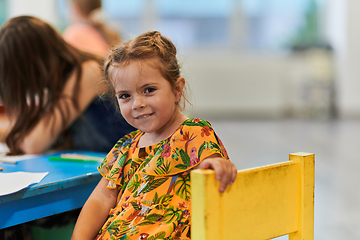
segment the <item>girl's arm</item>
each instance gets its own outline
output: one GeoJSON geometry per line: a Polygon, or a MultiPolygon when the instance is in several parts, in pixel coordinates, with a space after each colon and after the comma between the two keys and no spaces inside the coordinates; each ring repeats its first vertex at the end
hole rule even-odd
{"type": "Polygon", "coordinates": [[[216,153],[206,158],[198,165],[193,169],[212,169],[215,171],[215,175],[216,179],[220,181],[219,190],[220,192],[224,192],[228,184],[233,184],[236,178],[237,174],[237,169],[235,165],[231,162],[221,157],[220,154],[216,153]]]}
{"type": "MultiPolygon", "coordinates": [[[[60,99],[57,105],[64,110],[67,103],[69,107],[68,117],[66,119],[66,126],[69,126],[87,107],[95,97],[105,89],[105,85],[101,83],[101,72],[98,63],[95,61],[88,61],[82,64],[83,69],[80,81],[80,90],[77,97],[79,104],[79,112],[76,109],[68,98],[60,99]]],[[[58,108],[55,108],[54,112],[44,116],[35,127],[20,143],[20,147],[23,152],[29,154],[35,154],[42,153],[50,147],[63,129],[61,114],[58,108]]],[[[77,71],[75,71],[68,80],[63,90],[63,94],[72,97],[76,81],[76,77],[77,71]]]]}
{"type": "Polygon", "coordinates": [[[109,212],[111,208],[114,208],[118,194],[119,194],[119,190],[115,189],[108,189],[107,187],[109,179],[102,178],[99,183],[90,196],[83,207],[78,218],[72,235],[71,240],[79,240],[94,239],[101,228],[106,221],[108,217],[109,212]]]}

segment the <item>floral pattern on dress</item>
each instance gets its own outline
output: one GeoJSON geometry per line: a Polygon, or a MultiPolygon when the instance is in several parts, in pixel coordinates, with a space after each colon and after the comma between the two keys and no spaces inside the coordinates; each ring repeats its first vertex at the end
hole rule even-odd
{"type": "Polygon", "coordinates": [[[109,180],[108,188],[116,188],[120,189],[117,205],[110,211],[108,219],[95,239],[146,239],[150,240],[161,239],[190,239],[191,205],[190,170],[200,163],[204,159],[216,153],[228,160],[228,156],[225,149],[208,121],[195,118],[186,120],[170,137],[156,144],[143,148],[138,148],[137,144],[144,132],[138,131],[132,132],[118,141],[98,168],[102,176],[109,180]]]}

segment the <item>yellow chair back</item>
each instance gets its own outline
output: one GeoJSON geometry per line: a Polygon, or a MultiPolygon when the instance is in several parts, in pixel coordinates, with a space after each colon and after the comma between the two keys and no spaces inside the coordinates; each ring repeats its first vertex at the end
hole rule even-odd
{"type": "Polygon", "coordinates": [[[192,225],[191,232],[193,240],[225,240],[229,239],[252,240],[270,239],[289,234],[289,240],[314,240],[314,207],[315,159],[314,154],[302,153],[290,154],[289,161],[266,166],[238,171],[237,178],[234,184],[228,187],[223,194],[218,191],[219,183],[215,178],[214,170],[195,170],[191,172],[192,212],[192,225]]]}

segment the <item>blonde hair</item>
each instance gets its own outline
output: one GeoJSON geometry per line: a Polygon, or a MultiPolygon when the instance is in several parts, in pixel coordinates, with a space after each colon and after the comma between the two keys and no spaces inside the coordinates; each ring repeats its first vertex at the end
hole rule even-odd
{"type": "MultiPolygon", "coordinates": [[[[151,62],[151,66],[158,69],[163,77],[171,84],[173,90],[175,90],[177,81],[180,76],[180,67],[176,57],[177,51],[173,43],[167,38],[163,36],[157,31],[150,31],[143,34],[134,39],[124,43],[112,49],[105,62],[104,67],[104,74],[106,82],[109,83],[112,94],[114,96],[114,92],[113,81],[110,76],[111,74],[111,69],[127,66],[131,61],[151,60],[155,60],[151,62]]],[[[185,106],[185,101],[191,105],[184,93],[185,89],[181,95],[181,100],[179,104],[180,110],[184,110],[185,106]]]]}

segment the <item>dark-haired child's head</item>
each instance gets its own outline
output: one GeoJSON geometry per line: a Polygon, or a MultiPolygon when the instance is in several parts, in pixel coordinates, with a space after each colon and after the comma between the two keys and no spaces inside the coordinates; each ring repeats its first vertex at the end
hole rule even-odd
{"type": "Polygon", "coordinates": [[[65,127],[66,113],[68,106],[63,106],[65,110],[61,110],[57,104],[60,98],[69,98],[69,104],[73,104],[77,108],[77,103],[76,94],[71,99],[63,94],[63,88],[71,75],[76,69],[77,81],[74,88],[75,93],[79,91],[81,72],[82,74],[82,63],[89,60],[94,60],[100,62],[99,58],[90,54],[81,51],[71,46],[64,41],[62,37],[51,25],[40,19],[29,16],[20,16],[7,20],[0,29],[0,102],[5,105],[8,116],[12,119],[13,124],[11,130],[6,139],[6,142],[12,154],[18,154],[22,153],[19,147],[19,143],[36,125],[45,114],[53,113],[55,108],[60,109],[62,122],[65,127]]]}
{"type": "Polygon", "coordinates": [[[67,76],[79,63],[76,59],[80,54],[65,42],[61,36],[51,25],[40,19],[29,16],[21,16],[10,19],[1,26],[0,31],[0,99],[9,111],[13,113],[24,112],[34,112],[27,106],[35,106],[36,101],[44,99],[44,91],[48,91],[51,95],[47,96],[50,97],[61,91],[67,76]]]}

